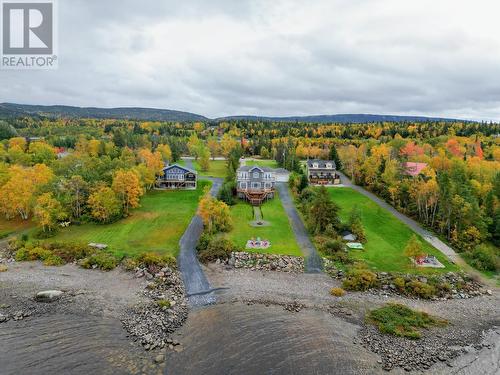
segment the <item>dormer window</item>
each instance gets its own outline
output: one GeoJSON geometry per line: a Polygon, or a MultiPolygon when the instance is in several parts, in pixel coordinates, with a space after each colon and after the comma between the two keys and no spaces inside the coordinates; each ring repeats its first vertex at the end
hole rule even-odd
{"type": "Polygon", "coordinates": [[[326,167],[327,169],[331,169],[332,168],[332,164],[330,163],[326,163],[326,167]]]}
{"type": "Polygon", "coordinates": [[[318,167],[318,163],[313,163],[313,168],[317,169],[318,167]]]}

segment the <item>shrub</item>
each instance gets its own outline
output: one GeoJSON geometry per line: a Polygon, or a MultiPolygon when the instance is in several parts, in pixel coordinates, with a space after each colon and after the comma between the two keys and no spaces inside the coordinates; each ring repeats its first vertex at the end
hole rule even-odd
{"type": "Polygon", "coordinates": [[[19,262],[22,261],[27,261],[28,259],[28,250],[24,248],[21,248],[17,250],[15,254],[15,260],[19,262]]]}
{"type": "Polygon", "coordinates": [[[156,302],[161,309],[165,308],[167,309],[171,307],[171,302],[169,300],[163,299],[159,299],[161,300],[157,300],[156,302]]]}
{"type": "Polygon", "coordinates": [[[204,232],[201,236],[198,243],[196,247],[197,251],[199,252],[203,250],[206,250],[210,242],[213,238],[213,236],[208,233],[204,232]]]}
{"type": "Polygon", "coordinates": [[[447,282],[441,282],[443,283],[439,283],[437,287],[439,291],[446,294],[451,292],[452,288],[451,284],[447,282]]]}
{"type": "Polygon", "coordinates": [[[130,258],[126,258],[122,260],[122,263],[121,263],[125,270],[130,271],[134,270],[138,265],[138,262],[134,259],[130,258]]]}
{"type": "Polygon", "coordinates": [[[499,255],[495,254],[494,250],[489,248],[485,246],[476,246],[474,250],[466,254],[466,258],[472,266],[479,270],[486,271],[500,271],[500,260],[499,255]]]}
{"type": "Polygon", "coordinates": [[[418,339],[421,337],[421,333],[417,328],[427,328],[431,326],[442,326],[448,323],[444,320],[433,317],[424,312],[415,311],[401,304],[389,303],[382,307],[371,311],[367,315],[367,321],[377,326],[381,332],[412,339],[418,339]]]}
{"type": "Polygon", "coordinates": [[[44,260],[53,255],[51,251],[40,247],[22,247],[16,251],[15,257],[16,261],[27,261],[44,260]]]}
{"type": "Polygon", "coordinates": [[[28,249],[28,260],[42,260],[42,262],[54,254],[49,250],[45,249],[41,247],[35,247],[31,249],[28,249]]]}
{"type": "Polygon", "coordinates": [[[408,293],[412,295],[415,295],[421,298],[428,299],[435,295],[436,295],[436,289],[434,286],[415,280],[413,280],[406,284],[408,293]]]}
{"type": "Polygon", "coordinates": [[[64,260],[60,257],[56,255],[52,254],[46,258],[43,263],[46,266],[60,266],[65,264],[64,260]]]}
{"type": "Polygon", "coordinates": [[[64,242],[62,243],[56,242],[45,244],[44,243],[44,247],[52,251],[56,255],[63,259],[67,263],[82,259],[92,254],[95,250],[88,247],[87,245],[75,243],[68,243],[64,242]]]}
{"type": "Polygon", "coordinates": [[[403,293],[405,290],[405,285],[406,283],[404,278],[400,277],[397,277],[393,279],[393,282],[397,290],[401,293],[403,293]]]}
{"type": "Polygon", "coordinates": [[[8,239],[8,248],[11,254],[12,253],[25,246],[25,241],[22,240],[17,238],[18,237],[10,237],[12,238],[8,239]]]}
{"type": "Polygon", "coordinates": [[[111,254],[106,252],[101,252],[99,253],[95,253],[81,260],[80,265],[84,268],[90,269],[95,267],[104,270],[112,270],[117,266],[118,262],[117,258],[111,254]]]}
{"type": "Polygon", "coordinates": [[[234,181],[226,181],[222,186],[218,194],[218,199],[224,202],[228,205],[234,205],[236,202],[234,196],[234,192],[236,189],[236,182],[234,181]]]}
{"type": "Polygon", "coordinates": [[[153,252],[145,252],[136,257],[136,262],[140,265],[144,267],[153,268],[159,268],[167,266],[172,268],[176,268],[176,259],[169,255],[161,255],[157,253],[153,252]]]}
{"type": "Polygon", "coordinates": [[[482,234],[475,226],[471,226],[466,229],[460,232],[452,237],[452,242],[455,247],[460,251],[472,251],[481,243],[482,239],[482,234]]]}
{"type": "Polygon", "coordinates": [[[214,261],[218,259],[225,259],[229,258],[232,252],[237,250],[234,244],[229,240],[225,238],[221,237],[214,237],[209,243],[206,249],[199,252],[198,256],[201,262],[207,262],[214,261]]]}
{"type": "Polygon", "coordinates": [[[328,255],[332,255],[339,252],[345,252],[345,250],[343,242],[338,240],[328,240],[324,245],[322,249],[325,254],[328,255]]]}
{"type": "Polygon", "coordinates": [[[45,239],[53,237],[57,234],[57,230],[55,229],[44,231],[42,228],[38,229],[32,234],[33,238],[38,239],[45,239]]]}
{"type": "Polygon", "coordinates": [[[369,270],[361,268],[353,268],[348,271],[346,277],[343,282],[343,287],[348,290],[363,291],[377,286],[377,275],[369,270]]]}
{"type": "Polygon", "coordinates": [[[330,294],[337,297],[341,297],[345,295],[345,293],[344,289],[337,287],[335,287],[330,290],[330,294]]]}

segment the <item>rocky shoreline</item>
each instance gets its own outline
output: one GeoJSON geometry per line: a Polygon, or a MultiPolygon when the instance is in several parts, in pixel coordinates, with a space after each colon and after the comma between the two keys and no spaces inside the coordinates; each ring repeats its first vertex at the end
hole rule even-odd
{"type": "MultiPolygon", "coordinates": [[[[389,371],[396,367],[400,367],[406,371],[425,371],[431,369],[435,364],[440,362],[444,363],[449,367],[453,367],[453,360],[473,349],[480,349],[483,347],[482,340],[482,330],[467,330],[450,328],[448,329],[441,329],[436,332],[424,332],[424,337],[418,340],[413,340],[380,333],[375,326],[365,325],[358,334],[361,345],[374,353],[378,354],[381,358],[379,362],[384,370],[389,371]]],[[[490,344],[485,346],[491,348],[490,344]]]]}
{"type": "MultiPolygon", "coordinates": [[[[394,282],[396,278],[401,278],[406,282],[417,281],[424,284],[429,284],[430,278],[433,277],[433,283],[441,287],[434,296],[430,297],[430,300],[465,299],[483,295],[491,295],[492,291],[483,287],[480,283],[469,277],[463,273],[457,273],[449,272],[445,274],[427,277],[410,274],[379,272],[375,272],[377,280],[377,287],[370,288],[368,292],[384,296],[404,296],[410,298],[420,298],[410,293],[406,293],[397,287],[394,282]]],[[[247,269],[253,271],[271,271],[295,273],[304,273],[304,258],[300,257],[271,254],[265,254],[246,252],[233,252],[229,258],[225,259],[217,259],[216,264],[225,266],[228,269],[247,269]]],[[[331,277],[338,280],[342,280],[346,277],[346,272],[337,268],[332,260],[326,258],[322,258],[325,271],[331,277]]]]}
{"type": "MultiPolygon", "coordinates": [[[[334,297],[329,294],[331,288],[340,284],[339,279],[325,274],[307,274],[299,271],[304,263],[294,257],[283,266],[279,265],[280,256],[266,256],[259,254],[239,253],[234,256],[234,265],[224,262],[209,265],[206,271],[212,285],[220,287],[216,303],[223,307],[229,302],[237,301],[248,307],[248,314],[258,307],[262,313],[262,309],[279,307],[290,319],[307,320],[325,313],[331,314],[329,319],[318,320],[319,326],[333,322],[349,332],[349,347],[356,352],[379,356],[371,360],[378,373],[391,370],[412,371],[440,370],[445,373],[463,357],[477,352],[498,350],[491,344],[482,344],[482,333],[499,324],[495,315],[497,295],[484,292],[471,298],[454,297],[449,299],[424,300],[391,293],[391,288],[349,293],[342,297],[334,297]],[[416,309],[423,310],[450,321],[450,325],[444,328],[425,330],[421,340],[411,340],[382,334],[364,320],[366,311],[389,301],[388,297],[416,309]],[[271,266],[272,262],[278,263],[278,267],[271,266]]],[[[64,314],[79,316],[83,312],[96,316],[111,315],[127,333],[129,339],[137,344],[131,345],[142,353],[152,366],[159,368],[173,356],[196,352],[196,343],[192,343],[183,335],[188,317],[188,304],[181,276],[178,270],[170,267],[140,267],[128,272],[121,268],[107,272],[81,269],[71,264],[60,267],[46,267],[37,262],[10,262],[8,271],[0,274],[4,286],[0,306],[0,323],[33,319],[38,316],[64,314]],[[40,290],[48,291],[55,287],[63,292],[50,303],[37,301],[35,297],[40,290]]],[[[461,282],[455,274],[443,274],[443,280],[461,282]]],[[[381,273],[379,277],[390,281],[390,277],[381,273]]],[[[204,333],[210,337],[210,327],[204,333]]]]}
{"type": "MultiPolygon", "coordinates": [[[[140,304],[128,309],[125,315],[121,320],[124,327],[134,341],[139,342],[145,350],[151,351],[157,349],[169,348],[170,349],[181,350],[180,343],[176,340],[172,339],[172,333],[184,324],[188,315],[188,306],[183,283],[180,273],[176,270],[169,267],[163,267],[156,273],[152,273],[150,268],[135,268],[135,278],[147,278],[149,282],[143,292],[144,296],[148,298],[148,302],[140,304]]],[[[161,359],[157,357],[158,363],[161,359]]]]}
{"type": "Polygon", "coordinates": [[[304,272],[304,258],[302,257],[270,254],[265,254],[246,252],[232,252],[230,258],[226,259],[218,259],[216,263],[225,265],[229,268],[241,269],[241,268],[255,271],[268,270],[266,271],[289,272],[293,272],[297,273],[304,272]]]}

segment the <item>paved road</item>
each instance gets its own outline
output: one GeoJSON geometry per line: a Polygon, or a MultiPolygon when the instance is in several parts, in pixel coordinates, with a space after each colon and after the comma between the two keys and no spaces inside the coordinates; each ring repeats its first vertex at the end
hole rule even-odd
{"type": "Polygon", "coordinates": [[[340,172],[336,172],[341,176],[342,186],[349,187],[364,195],[381,207],[387,210],[402,222],[407,225],[416,233],[420,235],[423,239],[441,252],[451,261],[462,266],[471,274],[472,274],[481,280],[485,285],[495,286],[495,283],[483,276],[482,274],[468,266],[462,258],[449,246],[442,241],[435,235],[431,232],[423,228],[419,223],[407,216],[401,213],[389,204],[376,196],[376,195],[368,191],[362,187],[354,184],[352,182],[346,175],[340,172]]]}
{"type": "Polygon", "coordinates": [[[317,273],[322,271],[323,267],[321,258],[318,253],[317,250],[310,239],[306,228],[294,204],[288,188],[288,184],[280,182],[275,184],[279,193],[282,204],[288,216],[298,244],[299,244],[305,257],[305,264],[306,272],[311,273],[317,273]]]}
{"type": "MultiPolygon", "coordinates": [[[[180,248],[180,252],[178,258],[178,263],[185,286],[186,292],[189,298],[189,302],[191,306],[204,306],[215,302],[215,296],[211,287],[199,263],[197,256],[196,246],[203,231],[203,223],[201,217],[196,214],[193,218],[179,242],[180,248]]],[[[221,187],[223,180],[218,178],[209,178],[213,183],[211,189],[211,193],[214,197],[221,187]]],[[[193,165],[187,165],[190,169],[193,165]]],[[[189,164],[191,160],[185,162],[189,164]]]]}

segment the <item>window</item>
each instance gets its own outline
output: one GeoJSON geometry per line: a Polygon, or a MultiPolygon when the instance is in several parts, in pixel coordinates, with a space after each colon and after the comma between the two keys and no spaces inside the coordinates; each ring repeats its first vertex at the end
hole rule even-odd
{"type": "Polygon", "coordinates": [[[317,169],[318,167],[318,163],[313,163],[313,168],[317,169]]]}
{"type": "Polygon", "coordinates": [[[259,189],[261,186],[261,184],[259,183],[254,182],[253,184],[252,182],[252,188],[255,189],[259,189]]]}
{"type": "Polygon", "coordinates": [[[259,178],[259,172],[253,172],[253,178],[259,178]]]}

